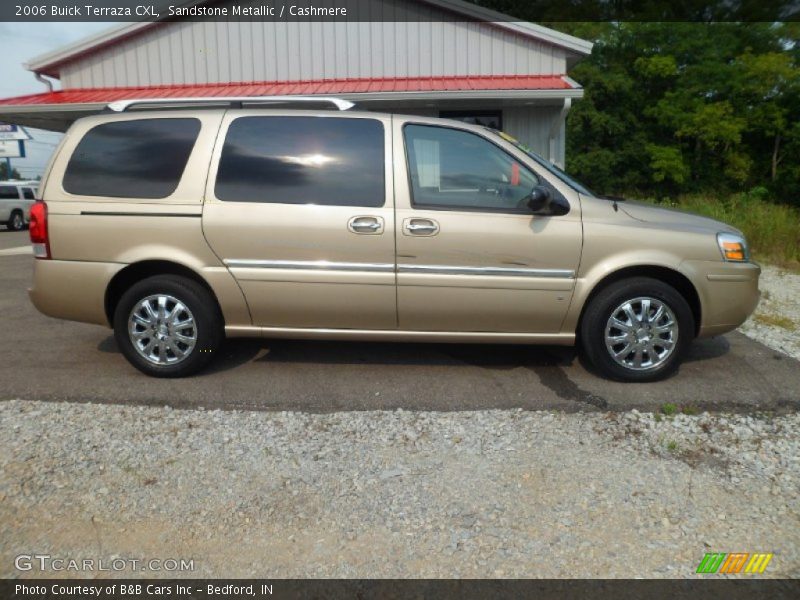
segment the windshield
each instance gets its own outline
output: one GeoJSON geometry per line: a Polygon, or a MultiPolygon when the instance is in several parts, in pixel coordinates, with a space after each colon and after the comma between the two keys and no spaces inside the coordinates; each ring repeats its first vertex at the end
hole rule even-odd
{"type": "Polygon", "coordinates": [[[579,193],[590,196],[597,196],[591,190],[570,176],[564,171],[534,152],[528,147],[507,133],[489,128],[486,128],[518,148],[549,172],[579,193]]]}

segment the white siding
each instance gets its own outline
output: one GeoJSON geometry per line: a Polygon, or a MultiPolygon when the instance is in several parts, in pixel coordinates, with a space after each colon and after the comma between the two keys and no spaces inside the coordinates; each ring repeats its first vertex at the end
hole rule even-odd
{"type": "MultiPolygon", "coordinates": [[[[549,159],[549,133],[554,120],[560,118],[561,106],[536,106],[508,107],[502,110],[503,124],[503,129],[546,159],[549,159]]],[[[565,125],[563,122],[556,137],[556,162],[563,165],[565,154],[565,125]]]]}
{"type": "MultiPolygon", "coordinates": [[[[358,23],[306,22],[179,22],[163,23],[61,66],[61,80],[64,88],[94,87],[145,86],[168,84],[349,78],[417,77],[459,75],[562,74],[566,72],[567,50],[516,34],[487,23],[469,22],[375,22],[358,23]]],[[[418,12],[432,12],[436,9],[410,1],[418,12]]],[[[374,11],[380,11],[381,5],[375,2],[374,11]]]]}

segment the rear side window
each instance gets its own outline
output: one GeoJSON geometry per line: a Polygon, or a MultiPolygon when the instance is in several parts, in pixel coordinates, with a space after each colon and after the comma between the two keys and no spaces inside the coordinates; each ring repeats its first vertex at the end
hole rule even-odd
{"type": "Polygon", "coordinates": [[[15,186],[0,186],[0,199],[19,199],[19,194],[15,186]]]}
{"type": "Polygon", "coordinates": [[[35,199],[35,195],[33,189],[31,188],[22,188],[24,198],[27,199],[35,199]]]}
{"type": "Polygon", "coordinates": [[[384,161],[384,129],[381,122],[371,119],[309,117],[240,117],[231,122],[222,151],[215,187],[215,197],[225,201],[377,207],[385,204],[384,161]]]}
{"type": "Polygon", "coordinates": [[[153,199],[165,198],[174,192],[178,185],[200,130],[200,121],[192,118],[144,119],[101,124],[88,131],[77,146],[67,166],[62,185],[66,191],[74,195],[153,199]]]}

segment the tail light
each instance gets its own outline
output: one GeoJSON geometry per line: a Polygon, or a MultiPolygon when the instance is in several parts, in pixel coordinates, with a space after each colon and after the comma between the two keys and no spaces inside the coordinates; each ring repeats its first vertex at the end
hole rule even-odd
{"type": "Polygon", "coordinates": [[[42,259],[51,259],[49,240],[47,222],[47,206],[45,202],[41,201],[37,201],[31,206],[30,213],[29,233],[33,248],[34,257],[42,259]]]}

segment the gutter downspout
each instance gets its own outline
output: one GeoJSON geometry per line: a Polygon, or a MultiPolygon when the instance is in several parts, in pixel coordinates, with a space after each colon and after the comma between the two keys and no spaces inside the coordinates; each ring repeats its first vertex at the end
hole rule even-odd
{"type": "Polygon", "coordinates": [[[566,118],[571,108],[572,99],[568,97],[564,98],[563,105],[558,115],[553,120],[549,132],[549,161],[561,168],[565,167],[556,155],[556,139],[565,123],[566,118]]]}
{"type": "Polygon", "coordinates": [[[33,73],[33,74],[36,80],[46,85],[48,89],[48,92],[52,93],[54,90],[52,82],[49,80],[44,78],[40,73],[36,72],[33,73]]]}

